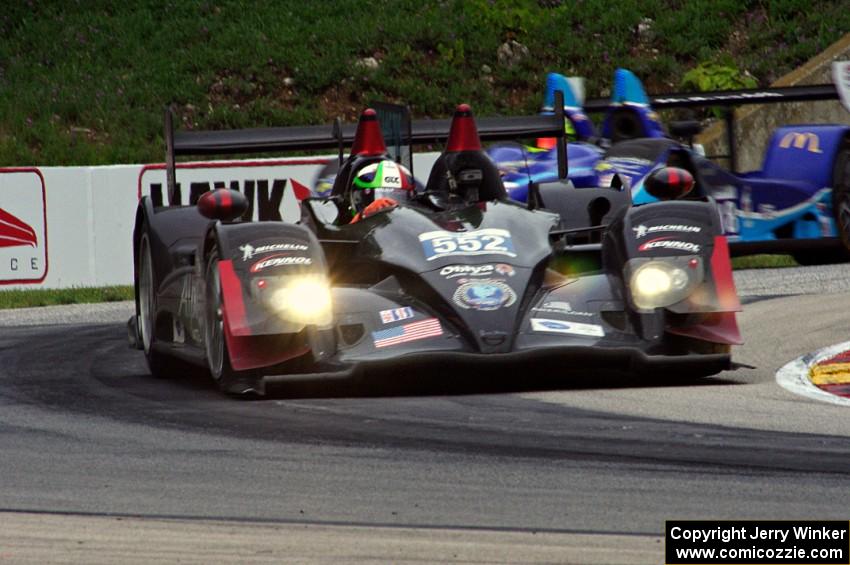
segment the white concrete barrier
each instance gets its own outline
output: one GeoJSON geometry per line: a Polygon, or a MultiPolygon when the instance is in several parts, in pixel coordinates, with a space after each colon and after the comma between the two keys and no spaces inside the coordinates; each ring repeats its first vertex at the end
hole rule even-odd
{"type": "MultiPolygon", "coordinates": [[[[133,269],[131,239],[138,199],[144,194],[166,199],[164,165],[122,165],[99,167],[40,167],[0,168],[0,289],[23,288],[59,288],[132,284],[133,269]]],[[[180,188],[181,203],[187,204],[203,190],[223,186],[236,188],[248,196],[254,219],[281,219],[293,222],[300,216],[295,192],[303,187],[312,187],[317,174],[329,157],[179,163],[176,175],[180,188]]],[[[438,153],[415,155],[414,170],[417,178],[425,179],[438,153]]]]}

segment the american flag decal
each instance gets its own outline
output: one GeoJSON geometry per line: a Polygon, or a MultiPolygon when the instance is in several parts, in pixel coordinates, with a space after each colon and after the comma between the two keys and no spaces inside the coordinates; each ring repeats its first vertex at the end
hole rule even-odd
{"type": "Polygon", "coordinates": [[[381,348],[431,337],[441,336],[443,333],[439,320],[434,317],[423,320],[374,332],[372,332],[373,341],[376,348],[381,348]]]}

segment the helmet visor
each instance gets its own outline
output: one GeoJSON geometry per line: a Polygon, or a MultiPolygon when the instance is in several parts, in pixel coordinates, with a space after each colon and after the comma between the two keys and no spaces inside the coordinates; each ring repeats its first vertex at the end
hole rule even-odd
{"type": "Polygon", "coordinates": [[[351,201],[352,215],[356,215],[356,213],[361,212],[375,200],[375,190],[371,188],[359,188],[355,187],[351,192],[351,201]]]}

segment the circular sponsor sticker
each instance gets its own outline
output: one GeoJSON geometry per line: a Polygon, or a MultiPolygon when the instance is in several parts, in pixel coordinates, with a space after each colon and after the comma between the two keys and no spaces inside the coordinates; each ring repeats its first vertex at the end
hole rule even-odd
{"type": "Polygon", "coordinates": [[[510,286],[499,280],[481,280],[466,282],[460,285],[453,295],[454,302],[462,308],[489,311],[513,305],[516,300],[516,295],[510,286]]]}

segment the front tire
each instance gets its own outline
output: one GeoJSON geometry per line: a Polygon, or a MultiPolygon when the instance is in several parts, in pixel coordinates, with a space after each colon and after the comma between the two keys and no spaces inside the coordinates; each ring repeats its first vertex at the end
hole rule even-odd
{"type": "Polygon", "coordinates": [[[210,372],[219,389],[228,394],[246,397],[260,396],[263,394],[262,379],[251,371],[236,371],[232,367],[225,334],[224,321],[224,309],[219,268],[219,254],[217,248],[213,247],[208,256],[205,271],[206,300],[205,323],[205,349],[210,372]]]}

